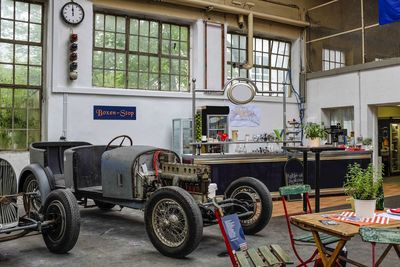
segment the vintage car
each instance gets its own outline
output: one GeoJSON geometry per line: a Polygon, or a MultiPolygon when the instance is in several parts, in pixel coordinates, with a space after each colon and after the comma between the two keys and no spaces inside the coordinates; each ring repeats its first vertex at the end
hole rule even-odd
{"type": "Polygon", "coordinates": [[[36,231],[41,232],[46,245],[51,252],[58,253],[65,253],[72,249],[76,243],[80,232],[80,221],[79,208],[74,196],[70,190],[64,189],[56,189],[49,193],[44,199],[42,208],[38,211],[30,207],[31,199],[40,197],[38,192],[17,193],[17,179],[14,170],[8,161],[0,158],[0,242],[9,241],[26,236],[36,231]],[[23,217],[19,217],[18,198],[22,198],[23,203],[25,204],[26,213],[23,217]]]}
{"type": "Polygon", "coordinates": [[[147,146],[134,145],[130,137],[123,135],[115,138],[107,145],[93,145],[83,142],[42,142],[30,144],[30,165],[24,168],[20,176],[19,192],[38,192],[29,204],[39,211],[42,209],[42,204],[48,194],[57,189],[66,188],[72,191],[79,203],[87,207],[89,198],[102,210],[108,210],[117,206],[144,210],[145,225],[149,237],[154,246],[164,255],[180,258],[186,256],[197,247],[201,239],[204,225],[217,224],[212,199],[220,205],[225,214],[237,213],[243,226],[245,233],[252,234],[259,232],[268,224],[272,211],[272,203],[270,193],[264,184],[254,178],[246,177],[235,180],[226,191],[224,195],[211,199],[209,195],[210,171],[208,166],[187,164],[182,164],[178,155],[170,150],[147,146]],[[117,145],[113,145],[117,139],[122,141],[117,145]],[[130,141],[128,146],[123,146],[126,141],[130,141]]]}

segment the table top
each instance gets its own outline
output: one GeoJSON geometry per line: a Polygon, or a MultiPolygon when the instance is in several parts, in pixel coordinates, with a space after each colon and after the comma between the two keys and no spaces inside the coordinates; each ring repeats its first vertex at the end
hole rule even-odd
{"type": "Polygon", "coordinates": [[[283,146],[282,149],[290,150],[295,151],[307,152],[310,151],[316,153],[314,152],[332,151],[341,150],[345,150],[345,148],[343,148],[332,146],[323,145],[323,146],[316,147],[300,146],[283,146]]]}
{"type": "MultiPolygon", "coordinates": [[[[308,230],[315,230],[319,232],[324,232],[342,238],[346,238],[348,239],[358,234],[360,226],[340,221],[335,221],[339,224],[335,225],[325,225],[320,222],[320,220],[329,220],[331,219],[322,217],[322,215],[327,214],[339,214],[345,210],[336,210],[338,211],[333,211],[317,213],[300,215],[294,216],[291,217],[291,222],[301,228],[308,230]]],[[[393,220],[388,224],[369,224],[368,227],[379,228],[389,228],[400,227],[400,220],[393,220]]]]}

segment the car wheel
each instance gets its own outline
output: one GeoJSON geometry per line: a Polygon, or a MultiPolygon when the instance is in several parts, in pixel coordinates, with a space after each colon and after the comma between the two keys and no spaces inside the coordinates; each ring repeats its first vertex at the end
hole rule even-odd
{"type": "Polygon", "coordinates": [[[260,181],[254,178],[250,177],[243,177],[236,180],[230,184],[225,193],[225,197],[235,199],[245,202],[252,212],[251,215],[241,218],[240,221],[243,228],[245,234],[254,234],[260,231],[268,224],[272,214],[272,198],[270,193],[267,187],[260,181]]]}
{"type": "Polygon", "coordinates": [[[178,187],[171,186],[161,188],[151,195],[146,206],[144,216],[147,234],[155,248],[161,253],[166,256],[177,258],[183,258],[194,250],[198,245],[202,237],[203,229],[203,222],[201,213],[197,204],[191,195],[186,191],[178,187]]]}
{"type": "Polygon", "coordinates": [[[29,174],[25,180],[22,188],[24,193],[36,193],[36,195],[32,195],[27,197],[28,201],[24,201],[24,208],[26,213],[28,213],[28,211],[33,212],[37,212],[41,211],[42,208],[41,193],[39,189],[39,185],[37,180],[35,176],[33,174],[29,174]]]}
{"type": "Polygon", "coordinates": [[[96,205],[100,210],[107,211],[111,210],[114,206],[115,208],[115,204],[104,202],[96,200],[94,200],[94,201],[96,205]]]}
{"type": "Polygon", "coordinates": [[[47,247],[51,252],[59,254],[66,253],[73,248],[77,241],[80,230],[80,221],[79,208],[76,199],[71,191],[58,189],[51,192],[46,200],[43,210],[45,220],[53,220],[54,222],[50,227],[43,229],[42,234],[47,247]]]}

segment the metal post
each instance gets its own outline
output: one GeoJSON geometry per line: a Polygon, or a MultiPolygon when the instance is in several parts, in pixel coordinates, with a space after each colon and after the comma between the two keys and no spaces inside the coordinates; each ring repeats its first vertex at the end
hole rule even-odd
{"type": "MultiPolygon", "coordinates": [[[[192,80],[192,142],[196,142],[196,122],[195,118],[196,112],[196,99],[195,101],[196,95],[196,80],[194,77],[192,80]]],[[[196,147],[194,144],[192,147],[192,154],[195,155],[196,151],[196,147]]]]}
{"type": "Polygon", "coordinates": [[[316,213],[320,212],[320,151],[315,151],[315,171],[316,169],[315,177],[316,181],[315,182],[315,211],[316,213]]]}
{"type": "MultiPolygon", "coordinates": [[[[286,141],[286,89],[284,89],[283,92],[283,140],[286,141]]],[[[286,146],[286,142],[285,143],[284,141],[283,146],[286,146]]]]}
{"type": "MultiPolygon", "coordinates": [[[[308,184],[308,151],[303,151],[303,178],[304,184],[308,184]]],[[[307,201],[305,197],[303,197],[303,209],[306,213],[307,209],[307,201]]]]}

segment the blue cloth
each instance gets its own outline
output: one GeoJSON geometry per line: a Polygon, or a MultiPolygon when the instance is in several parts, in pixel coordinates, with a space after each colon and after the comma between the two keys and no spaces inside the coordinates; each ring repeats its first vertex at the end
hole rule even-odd
{"type": "Polygon", "coordinates": [[[379,0],[379,24],[382,25],[398,21],[400,21],[400,0],[379,0]]]}

